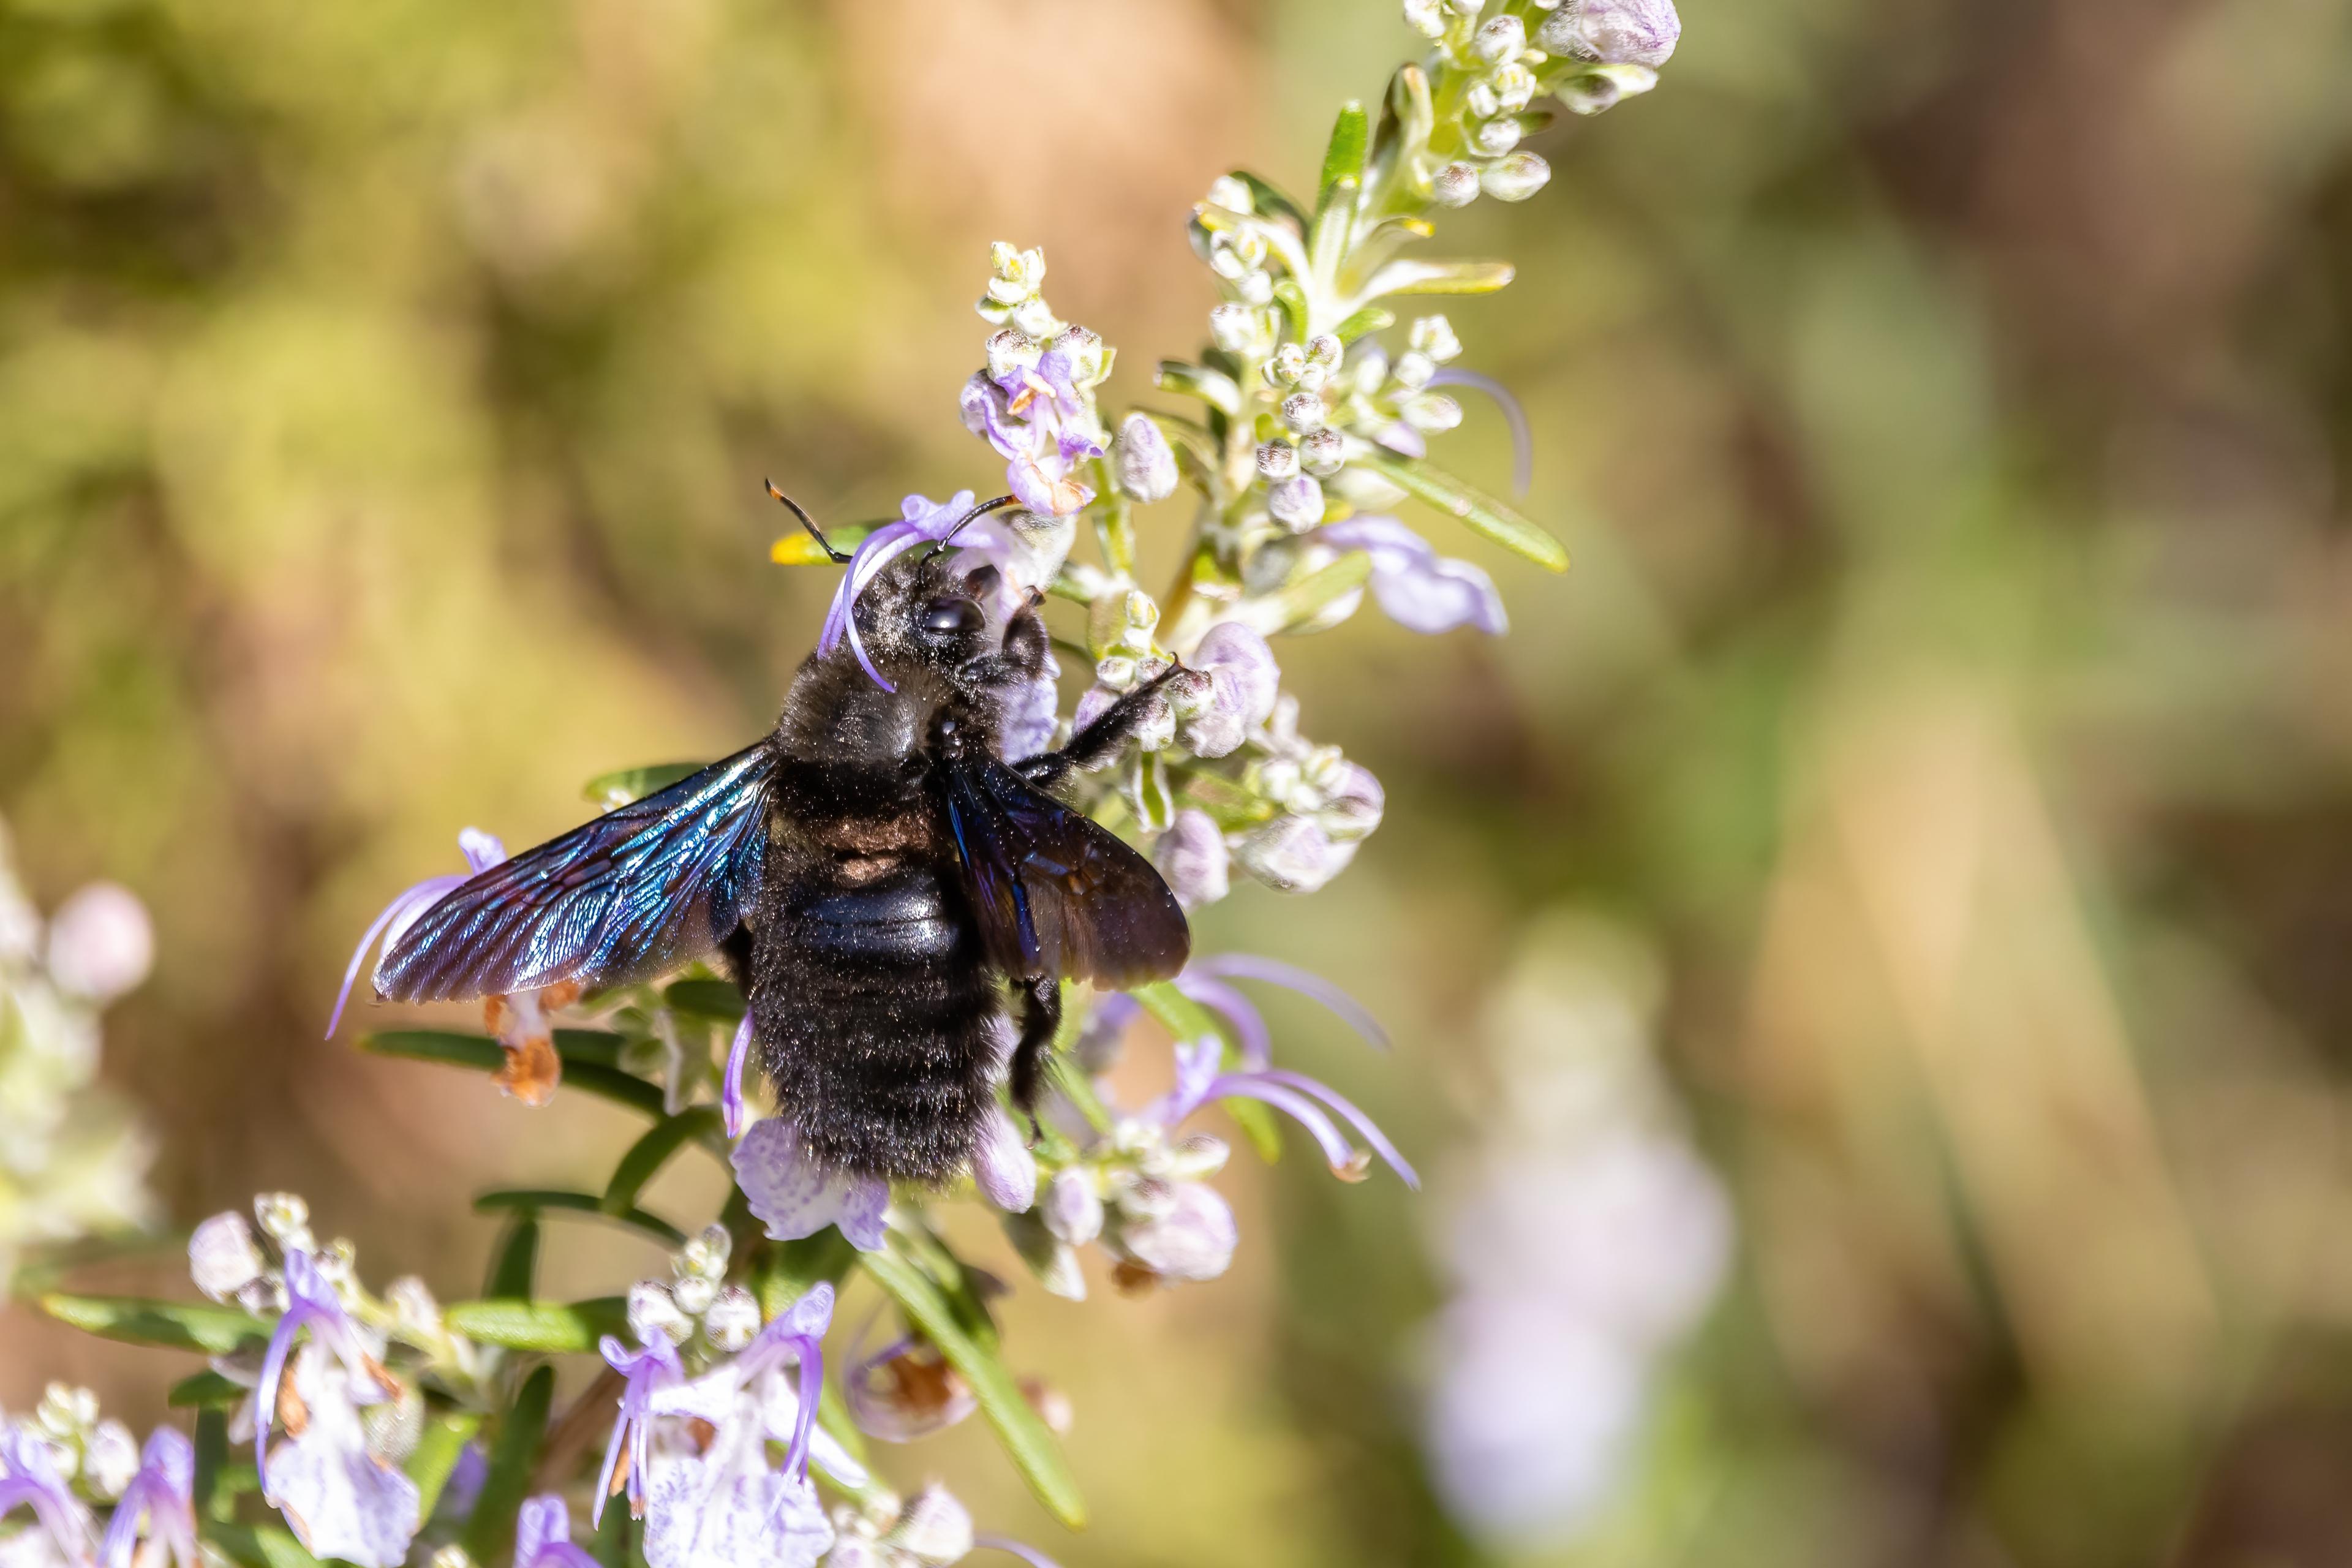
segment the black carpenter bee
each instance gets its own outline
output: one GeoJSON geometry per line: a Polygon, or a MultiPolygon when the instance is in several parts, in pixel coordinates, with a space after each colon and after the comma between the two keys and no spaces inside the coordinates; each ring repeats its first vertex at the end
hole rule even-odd
{"type": "MultiPolygon", "coordinates": [[[[1187,961],[1191,938],[1182,910],[1150,862],[1114,836],[1048,794],[1077,771],[1107,763],[1148,716],[1154,682],[1127,695],[1055,751],[1008,763],[1001,744],[1007,700],[1045,670],[1050,643],[1034,596],[1004,616],[993,566],[961,574],[942,542],[904,553],[856,596],[852,612],[863,647],[889,688],[871,678],[843,645],[802,665],[770,736],[684,780],[482,872],[430,907],[389,945],[373,976],[377,996],[393,1001],[455,1000],[575,983],[589,988],[644,981],[705,956],[730,966],[749,997],[760,1060],[810,1154],[823,1165],[856,1174],[937,1183],[954,1175],[971,1154],[1003,1070],[1016,1107],[1032,1111],[1068,978],[1117,988],[1174,975],[1187,961]],[[1003,1043],[1017,1010],[1017,1035],[1007,1064],[1003,1043]]],[[[785,501],[833,560],[845,562],[798,507],[785,501]]],[[[1013,502],[1009,496],[978,508],[957,524],[1013,502]]]]}

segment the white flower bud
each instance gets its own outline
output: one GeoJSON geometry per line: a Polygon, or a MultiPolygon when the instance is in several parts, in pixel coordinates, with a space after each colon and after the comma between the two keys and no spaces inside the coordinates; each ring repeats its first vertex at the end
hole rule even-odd
{"type": "Polygon", "coordinates": [[[1236,281],[1236,290],[1244,300],[1254,306],[1264,307],[1273,300],[1273,281],[1269,275],[1262,270],[1250,272],[1236,281]]]}
{"type": "MultiPolygon", "coordinates": [[[[1113,693],[1124,693],[1135,685],[1137,678],[1137,660],[1129,655],[1112,653],[1097,661],[1096,675],[1098,685],[1113,693]]],[[[1087,721],[1082,701],[1080,712],[1074,717],[1074,725],[1082,729],[1087,721]]]]}
{"type": "Polygon", "coordinates": [[[1644,93],[1654,89],[1657,79],[1654,68],[1635,65],[1604,65],[1570,78],[1558,89],[1558,98],[1571,112],[1588,116],[1601,113],[1624,99],[1644,93]]]}
{"type": "Polygon", "coordinates": [[[1207,201],[1212,205],[1244,214],[1250,214],[1254,209],[1252,193],[1247,183],[1230,174],[1219,177],[1212,183],[1207,194],[1207,201]]]}
{"type": "Polygon", "coordinates": [[[244,1216],[233,1210],[215,1215],[198,1225],[191,1236],[188,1250],[192,1279],[202,1294],[215,1301],[227,1302],[263,1275],[264,1261],[244,1216]]]}
{"type": "Polygon", "coordinates": [[[1290,814],[1267,824],[1244,837],[1234,850],[1234,858],[1256,879],[1279,891],[1310,893],[1330,881],[1353,858],[1355,845],[1335,845],[1318,824],[1304,816],[1290,814]]]}
{"type": "Polygon", "coordinates": [[[47,961],[51,976],[60,989],[94,1002],[108,1002],[136,986],[148,973],[153,956],[153,932],[147,912],[136,895],[115,884],[100,882],[80,889],[55,911],[49,925],[47,961]]]}
{"type": "Polygon", "coordinates": [[[1513,58],[1526,47],[1526,37],[1521,18],[1504,14],[1478,27],[1471,41],[1472,51],[1480,60],[1491,64],[1513,58]]]}
{"type": "Polygon", "coordinates": [[[703,1314],[703,1331],[714,1346],[730,1353],[742,1350],[756,1334],[761,1326],[760,1308],[751,1294],[741,1286],[729,1286],[719,1292],[703,1314]]]}
{"type": "Polygon", "coordinates": [[[1132,413],[1122,422],[1117,441],[1114,458],[1117,482],[1121,492],[1139,503],[1149,504],[1163,500],[1173,493],[1180,479],[1176,454],[1156,422],[1139,413],[1132,413]]]}
{"type": "Polygon", "coordinates": [[[1042,349],[1025,333],[1014,328],[1007,328],[991,335],[984,346],[990,380],[1001,380],[1018,369],[1034,367],[1042,356],[1042,349]]]}
{"type": "Polygon", "coordinates": [[[1223,835],[1213,821],[1197,808],[1180,811],[1154,847],[1154,862],[1179,903],[1188,910],[1199,909],[1222,900],[1229,890],[1228,865],[1229,856],[1223,835]]]}
{"type": "Polygon", "coordinates": [[[1041,1208],[1041,1216],[1047,1230],[1060,1241],[1073,1247],[1086,1246],[1100,1234],[1104,1218],[1103,1205],[1087,1171],[1076,1167],[1066,1167],[1055,1173],[1048,1184],[1041,1208]]]}
{"type": "Polygon", "coordinates": [[[1302,437],[1298,450],[1300,462],[1307,470],[1319,478],[1328,477],[1339,470],[1344,461],[1346,443],[1338,431],[1328,428],[1309,432],[1302,437]]]}
{"type": "Polygon", "coordinates": [[[1654,68],[1664,65],[1675,51],[1682,26],[1672,0],[1574,0],[1545,19],[1537,35],[1537,46],[1549,54],[1616,65],[1633,65],[1654,68]]]}
{"type": "Polygon", "coordinates": [[[1497,156],[1509,152],[1516,147],[1522,134],[1516,118],[1502,117],[1488,121],[1477,127],[1471,139],[1476,151],[1489,157],[1497,156]]]}
{"type": "Polygon", "coordinates": [[[1445,165],[1433,176],[1432,199],[1441,207],[1454,208],[1465,206],[1476,199],[1480,190],[1477,169],[1470,163],[1457,161],[1445,165]]]}
{"type": "Polygon", "coordinates": [[[1482,172],[1481,185],[1485,193],[1501,201],[1514,202],[1527,199],[1543,187],[1551,176],[1548,163],[1538,155],[1530,152],[1517,152],[1504,157],[1482,172]]]}
{"type": "Polygon", "coordinates": [[[1409,329],[1409,342],[1412,349],[1422,353],[1426,360],[1439,363],[1450,362],[1461,353],[1461,344],[1447,318],[1441,313],[1416,318],[1409,329]]]}
{"type": "Polygon", "coordinates": [[[1222,1140],[1209,1133],[1193,1133],[1170,1146],[1167,1152],[1167,1170],[1174,1179],[1192,1181],[1202,1180],[1220,1172],[1227,1163],[1230,1153],[1229,1146],[1222,1140]]]}
{"type": "Polygon", "coordinates": [[[461,1545],[452,1542],[440,1547],[435,1551],[428,1561],[428,1568],[475,1568],[470,1555],[461,1545]]]}
{"type": "Polygon", "coordinates": [[[1307,357],[1310,364],[1328,374],[1338,369],[1344,359],[1346,346],[1337,335],[1329,333],[1318,333],[1306,343],[1307,357]]]}
{"type": "Polygon", "coordinates": [[[86,1445],[84,1454],[84,1474],[92,1490],[109,1501],[120,1498],[138,1470],[140,1459],[138,1444],[128,1427],[119,1420],[108,1419],[98,1423],[86,1445]]]}
{"type": "Polygon", "coordinates": [[[698,1278],[717,1281],[724,1276],[731,1250],[731,1237],[724,1226],[713,1224],[687,1242],[673,1260],[674,1271],[683,1278],[698,1278]]]}
{"type": "Polygon", "coordinates": [[[1384,790],[1374,774],[1359,763],[1340,762],[1334,776],[1317,780],[1327,799],[1316,820],[1334,844],[1352,843],[1367,837],[1378,827],[1384,814],[1384,790]]]}
{"type": "Polygon", "coordinates": [[[1405,388],[1417,390],[1424,386],[1434,374],[1436,367],[1431,355],[1415,346],[1399,357],[1392,373],[1397,383],[1405,388]]]}
{"type": "Polygon", "coordinates": [[[1434,39],[1443,36],[1448,26],[1441,0],[1403,0],[1403,16],[1407,25],[1428,38],[1434,39]]]}
{"type": "Polygon", "coordinates": [[[1500,111],[1501,100],[1495,89],[1484,81],[1473,86],[1465,97],[1465,105],[1470,115],[1477,119],[1489,119],[1500,111]]]}
{"type": "Polygon", "coordinates": [[[1061,323],[1054,315],[1042,298],[1033,298],[1016,308],[1012,314],[1012,324],[1034,339],[1041,341],[1050,338],[1060,329],[1061,323]]]}
{"type": "Polygon", "coordinates": [[[1266,325],[1261,313],[1242,303],[1228,301],[1216,306],[1210,312],[1210,326],[1212,336],[1217,346],[1229,353],[1244,357],[1253,357],[1263,344],[1266,336],[1266,325]]]}
{"type": "Polygon", "coordinates": [[[1001,1210],[1013,1215],[1026,1212],[1034,1205],[1038,1173],[1035,1158],[1011,1116],[991,1105],[971,1161],[975,1184],[985,1196],[1001,1210]]]}
{"type": "Polygon", "coordinates": [[[100,1404],[94,1390],[53,1380],[46,1385],[43,1395],[35,1412],[35,1422],[44,1432],[64,1442],[85,1438],[99,1419],[100,1404]]]}
{"type": "Polygon", "coordinates": [[[1322,521],[1325,503],[1321,485],[1314,478],[1301,474],[1273,485],[1268,490],[1268,510],[1276,521],[1294,533],[1305,531],[1322,521]]]}
{"type": "Polygon", "coordinates": [[[1525,65],[1515,60],[1498,68],[1488,82],[1499,109],[1506,111],[1516,112],[1525,109],[1533,100],[1538,84],[1534,73],[1525,65]]]}
{"type": "Polygon", "coordinates": [[[1273,482],[1290,478],[1298,471],[1298,451],[1288,442],[1276,440],[1265,443],[1256,448],[1255,458],[1257,471],[1264,478],[1273,482]]]}
{"type": "Polygon", "coordinates": [[[1456,14],[1466,18],[1475,17],[1484,7],[1485,0],[1449,0],[1450,6],[1456,14]]]}
{"type": "Polygon", "coordinates": [[[1166,1280],[1207,1280],[1222,1275],[1229,1266],[1239,1239],[1232,1211],[1219,1194],[1200,1183],[1183,1182],[1167,1186],[1165,1198],[1149,1218],[1122,1226],[1116,1241],[1119,1250],[1132,1260],[1166,1280]]]}
{"type": "Polygon", "coordinates": [[[657,1337],[667,1337],[673,1343],[683,1343],[694,1328],[686,1313],[680,1310],[669,1289],[658,1281],[644,1280],[632,1286],[627,1296],[627,1319],[633,1333],[642,1344],[652,1345],[657,1337]]]}
{"type": "Polygon", "coordinates": [[[927,1487],[907,1504],[897,1524],[886,1539],[885,1543],[911,1557],[925,1568],[942,1568],[963,1560],[973,1549],[973,1528],[969,1511],[945,1489],[936,1483],[927,1487]]]}
{"type": "Polygon", "coordinates": [[[394,1313],[395,1328],[406,1337],[427,1338],[438,1335],[443,1325],[436,1300],[422,1279],[412,1275],[397,1278],[385,1288],[385,1300],[394,1313]]]}
{"type": "Polygon", "coordinates": [[[263,1231],[282,1246],[309,1251],[313,1245],[309,1225],[308,1205],[299,1194],[279,1192],[257,1194],[255,1201],[256,1216],[263,1231]]]}
{"type": "Polygon", "coordinates": [[[689,1274],[676,1281],[670,1288],[670,1298],[678,1310],[689,1317],[698,1317],[707,1310],[716,1299],[719,1289],[718,1282],[700,1274],[689,1274]]]}
{"type": "Polygon", "coordinates": [[[1072,362],[1075,383],[1081,387],[1091,387],[1103,380],[1108,370],[1108,353],[1099,334],[1083,326],[1071,326],[1052,340],[1051,347],[1063,353],[1072,362]]]}
{"type": "Polygon", "coordinates": [[[1440,432],[1458,427],[1463,418],[1461,407],[1453,398],[1438,393],[1423,393],[1405,402],[1400,410],[1401,417],[1412,427],[1425,432],[1440,432]]]}
{"type": "Polygon", "coordinates": [[[1366,340],[1359,345],[1349,373],[1349,382],[1356,393],[1368,395],[1376,392],[1388,377],[1390,363],[1385,352],[1374,342],[1366,340]]]}
{"type": "Polygon", "coordinates": [[[1305,431],[1321,427],[1326,422],[1327,411],[1322,398],[1314,392],[1298,392],[1284,399],[1280,406],[1282,419],[1294,429],[1305,431]]]}
{"type": "Polygon", "coordinates": [[[1286,342],[1277,347],[1268,361],[1267,373],[1269,379],[1282,384],[1296,384],[1306,366],[1307,357],[1305,347],[1295,342],[1286,342]]]}

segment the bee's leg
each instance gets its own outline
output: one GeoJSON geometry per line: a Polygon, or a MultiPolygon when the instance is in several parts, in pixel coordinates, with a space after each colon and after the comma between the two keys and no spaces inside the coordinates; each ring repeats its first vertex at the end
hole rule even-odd
{"type": "Polygon", "coordinates": [[[1090,771],[1109,762],[1150,717],[1151,700],[1183,666],[1172,663],[1168,669],[1148,683],[1120,697],[1088,724],[1075,733],[1062,749],[1023,760],[1012,766],[1027,782],[1047,791],[1060,785],[1073,772],[1090,771]]]}
{"type": "Polygon", "coordinates": [[[1063,1017],[1060,984],[1050,975],[1016,982],[1022,992],[1022,1027],[1010,1064],[1009,1085],[1013,1105],[1029,1119],[1033,1141],[1043,1135],[1034,1113],[1047,1054],[1063,1017]]]}
{"type": "Polygon", "coordinates": [[[723,962],[720,965],[729,973],[748,1002],[751,993],[753,950],[752,933],[747,925],[739,924],[719,945],[719,954],[723,962]]]}

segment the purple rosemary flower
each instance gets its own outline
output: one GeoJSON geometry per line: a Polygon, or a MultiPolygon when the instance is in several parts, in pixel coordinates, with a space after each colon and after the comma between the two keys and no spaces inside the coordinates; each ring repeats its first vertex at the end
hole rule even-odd
{"type": "Polygon", "coordinates": [[[1439,556],[1433,546],[1402,521],[1391,516],[1366,513],[1319,528],[1312,537],[1318,542],[1340,551],[1362,550],[1371,558],[1371,593],[1391,618],[1415,633],[1436,634],[1468,625],[1497,637],[1507,630],[1507,622],[1501,599],[1486,572],[1470,563],[1439,556]]]}
{"type": "Polygon", "coordinates": [[[400,1396],[400,1386],[380,1361],[382,1341],[350,1314],[306,1248],[285,1247],[284,1279],[289,1304],[266,1350],[255,1401],[255,1452],[264,1499],[279,1509],[313,1555],[341,1558],[364,1568],[395,1568],[419,1527],[420,1496],[414,1481],[370,1450],[360,1409],[400,1396]],[[267,1447],[271,1427],[282,1417],[289,1439],[271,1453],[267,1447]],[[296,1341],[307,1328],[310,1341],[296,1354],[296,1341]],[[295,1397],[282,1398],[287,1381],[295,1397]]]}
{"type": "Polygon", "coordinates": [[[1195,807],[1179,811],[1153,848],[1154,862],[1180,903],[1188,910],[1199,909],[1222,900],[1229,891],[1229,853],[1222,832],[1212,818],[1195,807]]]}
{"type": "Polygon", "coordinates": [[[1231,1098],[1255,1099],[1296,1119],[1318,1142],[1334,1173],[1348,1181],[1360,1180],[1369,1169],[1371,1154],[1357,1149],[1339,1127],[1342,1121],[1412,1187],[1420,1185],[1417,1173],[1365,1113],[1321,1081],[1289,1069],[1246,1066],[1237,1073],[1222,1070],[1223,1043],[1213,1037],[1176,1046],[1177,1080],[1174,1089],[1145,1111],[1145,1117],[1172,1130],[1209,1101],[1231,1098]]]}
{"type": "Polygon", "coordinates": [[[1139,503],[1150,504],[1167,499],[1176,489],[1181,476],[1175,453],[1156,422],[1141,413],[1133,413],[1122,421],[1116,444],[1115,467],[1120,491],[1139,503]]]}
{"type": "Polygon", "coordinates": [[[572,1542],[568,1505],[560,1494],[548,1493],[525,1500],[518,1514],[512,1568],[598,1568],[597,1561],[586,1550],[572,1542]]]}
{"type": "Polygon", "coordinates": [[[1279,691],[1280,669],[1264,637],[1237,622],[1224,622],[1210,627],[1198,642],[1189,667],[1194,688],[1179,709],[1178,738],[1198,757],[1222,757],[1237,749],[1253,731],[1263,725],[1273,710],[1279,691]]]}
{"type": "Polygon", "coordinates": [[[964,424],[972,434],[983,437],[1007,462],[1008,487],[1030,510],[1055,518],[1075,514],[1093,500],[1095,491],[1075,477],[1077,464],[1102,456],[1104,450],[1090,398],[1076,386],[1079,355],[1061,340],[1030,365],[1016,359],[997,374],[977,371],[964,387],[959,402],[964,424]]]}
{"type": "Polygon", "coordinates": [[[1034,1204],[1038,1175],[1036,1161],[1021,1131],[1003,1107],[992,1107],[971,1161],[973,1177],[982,1193],[1001,1210],[1014,1214],[1027,1212],[1034,1204]]]}
{"type": "Polygon", "coordinates": [[[435,903],[475,875],[503,862],[508,857],[501,841],[495,836],[469,826],[459,834],[459,845],[470,869],[465,873],[452,873],[425,879],[398,894],[371,923],[353,952],[340,989],[325,1037],[333,1037],[363,960],[381,936],[386,947],[396,942],[413,921],[435,903]]]}
{"type": "Polygon", "coordinates": [[[1126,1289],[1177,1281],[1203,1281],[1220,1277],[1229,1266],[1238,1243],[1237,1226],[1229,1204],[1214,1188],[1198,1180],[1149,1177],[1125,1184],[1115,1195],[1103,1239],[1120,1260],[1117,1277],[1126,1289]]]}
{"type": "Polygon", "coordinates": [[[975,1533],[969,1510],[947,1489],[934,1482],[891,1512],[873,1508],[841,1510],[839,1538],[825,1568],[949,1568],[980,1549],[1001,1551],[1019,1557],[1035,1568],[1057,1568],[1051,1559],[1025,1544],[1000,1535],[975,1533]]]}
{"type": "Polygon", "coordinates": [[[1540,25],[1535,40],[1537,47],[1551,54],[1615,65],[1632,65],[1654,68],[1664,65],[1675,50],[1682,26],[1672,0],[1570,0],[1540,25]]]}
{"type": "Polygon", "coordinates": [[[830,1323],[835,1295],[831,1284],[820,1282],[756,1335],[741,1352],[693,1381],[667,1384],[650,1395],[649,1415],[685,1418],[707,1425],[711,1436],[695,1450],[663,1445],[650,1456],[646,1552],[652,1568],[727,1568],[749,1563],[776,1568],[807,1568],[831,1545],[834,1534],[807,1477],[812,1451],[834,1479],[853,1489],[866,1485],[866,1474],[836,1442],[813,1424],[823,1381],[822,1338],[830,1323]],[[781,1470],[767,1459],[771,1441],[787,1445],[781,1470]]]}
{"type": "Polygon", "coordinates": [[[1233,847],[1234,858],[1255,879],[1278,891],[1303,894],[1318,890],[1346,868],[1356,854],[1357,844],[1338,840],[1313,818],[1293,813],[1283,816],[1241,837],[1233,847]]]}
{"type": "Polygon", "coordinates": [[[154,1429],[142,1450],[139,1468],[120,1497],[107,1528],[100,1554],[101,1568],[130,1568],[142,1535],[176,1568],[195,1568],[201,1560],[193,1500],[194,1458],[193,1446],[183,1434],[167,1426],[154,1429]]]}
{"type": "Polygon", "coordinates": [[[731,1139],[740,1139],[745,1134],[749,1114],[742,1086],[750,1049],[755,1036],[754,1019],[747,1000],[745,1012],[734,1033],[722,1080],[721,1100],[722,1120],[726,1135],[731,1139]]]}
{"type": "Polygon", "coordinates": [[[884,1217],[889,1196],[887,1184],[877,1179],[826,1171],[805,1155],[798,1131],[786,1118],[772,1117],[754,1123],[737,1144],[730,1160],[739,1184],[754,1215],[761,1220],[770,1237],[780,1240],[800,1239],[835,1224],[859,1250],[877,1251],[884,1245],[884,1217]]]}
{"type": "Polygon", "coordinates": [[[626,1453],[625,1489],[633,1515],[642,1516],[645,1509],[645,1487],[649,1468],[654,1396],[683,1381],[684,1372],[674,1343],[657,1330],[645,1334],[640,1349],[632,1352],[617,1338],[607,1334],[600,1340],[600,1351],[607,1364],[625,1378],[615,1422],[600,1473],[591,1524],[600,1524],[604,1501],[616,1490],[615,1479],[626,1453]]]}
{"type": "Polygon", "coordinates": [[[1501,381],[1479,373],[1443,367],[1433,374],[1426,384],[1430,387],[1462,386],[1479,391],[1494,401],[1506,418],[1513,440],[1515,492],[1523,498],[1531,488],[1533,456],[1532,432],[1526,413],[1518,400],[1501,381]]]}
{"type": "Polygon", "coordinates": [[[72,1493],[60,1473],[48,1443],[30,1430],[13,1426],[0,1433],[0,1517],[22,1506],[30,1506],[35,1517],[34,1532],[19,1541],[43,1540],[50,1551],[29,1558],[29,1563],[61,1562],[80,1567],[92,1562],[95,1530],[89,1509],[72,1493]]]}

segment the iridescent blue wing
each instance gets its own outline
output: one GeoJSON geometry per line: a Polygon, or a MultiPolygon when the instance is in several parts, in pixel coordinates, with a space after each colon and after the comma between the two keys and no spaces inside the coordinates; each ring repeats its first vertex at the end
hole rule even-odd
{"type": "Polygon", "coordinates": [[[1000,762],[989,757],[975,764],[952,764],[941,769],[950,819],[980,927],[993,963],[1010,975],[1083,979],[1106,987],[1123,987],[1174,976],[1189,959],[1189,929],[1181,909],[1150,862],[1100,826],[1036,791],[1000,762]]]}
{"type": "Polygon", "coordinates": [[[478,875],[428,909],[388,945],[373,976],[377,995],[396,1001],[431,1001],[517,993],[570,981],[593,988],[651,978],[711,951],[732,932],[753,905],[765,849],[772,754],[762,742],[478,875]]]}

